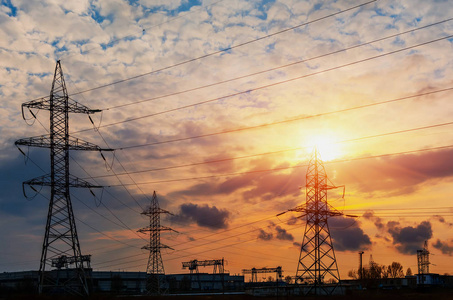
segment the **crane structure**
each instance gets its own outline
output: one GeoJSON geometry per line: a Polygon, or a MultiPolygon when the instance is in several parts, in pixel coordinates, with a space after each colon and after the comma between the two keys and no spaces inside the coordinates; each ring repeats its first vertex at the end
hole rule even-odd
{"type": "Polygon", "coordinates": [[[266,268],[268,267],[261,268],[243,269],[242,272],[244,275],[247,274],[251,274],[251,282],[254,283],[258,282],[257,278],[257,274],[277,273],[276,274],[276,280],[278,281],[282,279],[282,275],[283,271],[281,266],[277,266],[279,267],[271,268],[266,268]]]}
{"type": "Polygon", "coordinates": [[[35,118],[32,109],[41,109],[50,111],[50,129],[48,135],[26,138],[18,140],[14,143],[19,149],[23,153],[19,146],[30,146],[50,149],[50,173],[24,182],[22,186],[29,185],[35,190],[34,186],[50,186],[50,199],[40,262],[38,287],[40,293],[47,293],[62,292],[70,294],[89,295],[88,279],[91,269],[90,265],[91,255],[82,255],[80,247],[72,205],[70,198],[70,187],[101,188],[70,174],[69,169],[69,150],[102,151],[113,151],[109,149],[102,149],[98,146],[69,135],[69,113],[81,113],[89,115],[101,111],[91,109],[69,98],[66,87],[60,61],[57,61],[51,89],[50,96],[27,102],[22,104],[22,115],[25,120],[24,111],[26,107],[35,118]],[[48,272],[52,268],[56,269],[56,272],[48,272]]]}
{"type": "MultiPolygon", "coordinates": [[[[333,294],[336,289],[340,287],[340,278],[333,245],[328,223],[328,219],[331,217],[343,216],[344,214],[336,209],[327,202],[327,191],[343,187],[343,197],[344,199],[345,186],[336,186],[331,183],[326,174],[324,166],[317,148],[315,148],[310,159],[306,175],[306,203],[277,215],[278,216],[290,211],[302,213],[301,217],[305,218],[306,224],[295,279],[296,284],[305,284],[304,294],[333,294]],[[329,286],[325,285],[327,278],[329,281],[329,286]]],[[[357,217],[350,215],[344,215],[348,217],[357,217]]]]}
{"type": "Polygon", "coordinates": [[[161,254],[161,249],[173,249],[168,246],[161,243],[160,238],[160,231],[176,231],[168,227],[161,226],[160,221],[160,215],[163,214],[172,214],[171,213],[160,208],[155,190],[150,201],[150,206],[141,213],[149,217],[149,226],[139,229],[138,232],[143,233],[149,232],[149,244],[145,245],[142,249],[149,250],[149,255],[147,267],[147,293],[156,295],[165,293],[163,286],[163,275],[165,274],[163,262],[161,254]]]}
{"type": "Polygon", "coordinates": [[[202,267],[213,266],[213,272],[214,274],[218,273],[220,274],[224,273],[224,258],[220,259],[208,260],[200,261],[195,259],[187,262],[182,262],[182,268],[184,269],[188,268],[189,269],[191,274],[192,274],[194,270],[197,274],[198,272],[198,267],[202,267]]]}

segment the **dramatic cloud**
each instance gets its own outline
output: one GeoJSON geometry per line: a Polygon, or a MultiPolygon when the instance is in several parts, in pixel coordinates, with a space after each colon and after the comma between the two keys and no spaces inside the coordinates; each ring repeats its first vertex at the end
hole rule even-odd
{"type": "Polygon", "coordinates": [[[277,230],[276,238],[280,240],[284,240],[293,241],[294,239],[293,235],[287,232],[286,229],[279,227],[281,226],[276,226],[276,232],[277,230]]]}
{"type": "Polygon", "coordinates": [[[385,227],[384,222],[383,224],[382,219],[376,216],[375,215],[373,211],[367,211],[362,215],[365,219],[373,221],[375,226],[380,230],[384,229],[385,227]]]}
{"type": "Polygon", "coordinates": [[[453,227],[453,223],[449,222],[446,221],[445,218],[439,215],[434,215],[433,218],[434,219],[438,221],[443,224],[444,224],[450,227],[453,227]]]}
{"type": "Polygon", "coordinates": [[[258,239],[265,241],[268,241],[273,239],[273,234],[271,232],[267,232],[262,229],[259,230],[258,239]]]}
{"type": "Polygon", "coordinates": [[[436,242],[432,244],[433,247],[440,250],[443,253],[441,254],[446,254],[450,256],[452,256],[453,254],[453,243],[443,242],[438,239],[437,240],[436,242]]]}
{"type": "Polygon", "coordinates": [[[189,223],[195,222],[198,226],[205,227],[212,229],[224,229],[228,227],[228,221],[230,216],[230,212],[225,209],[219,209],[215,206],[203,205],[189,203],[187,204],[182,204],[180,207],[180,213],[170,217],[171,221],[188,224],[189,223]]]}
{"type": "Polygon", "coordinates": [[[287,232],[287,230],[278,225],[277,226],[273,223],[271,221],[271,223],[268,227],[269,231],[266,231],[262,229],[259,230],[258,236],[257,238],[261,240],[268,241],[273,239],[274,237],[274,233],[272,232],[274,229],[275,233],[275,238],[279,240],[288,241],[293,241],[294,239],[293,235],[287,232]]]}
{"type": "Polygon", "coordinates": [[[338,181],[345,183],[355,184],[358,182],[367,181],[359,186],[360,191],[364,192],[383,191],[397,195],[402,194],[413,193],[419,185],[429,180],[446,178],[453,176],[453,161],[450,159],[453,155],[453,149],[444,149],[444,150],[425,152],[417,154],[411,154],[359,161],[352,162],[341,165],[338,169],[338,181]],[[360,179],[356,177],[356,174],[363,174],[360,179]]]}
{"type": "Polygon", "coordinates": [[[424,241],[429,240],[433,235],[430,221],[424,221],[415,227],[410,226],[404,227],[400,227],[400,224],[397,222],[388,222],[387,225],[388,232],[390,233],[393,238],[393,243],[396,247],[396,248],[400,253],[414,255],[418,249],[422,249],[424,241]]]}
{"type": "Polygon", "coordinates": [[[358,222],[351,218],[341,217],[329,218],[329,227],[331,232],[331,236],[333,241],[335,250],[340,251],[353,251],[367,249],[371,245],[371,241],[369,237],[359,226],[358,222]]]}
{"type": "MultiPolygon", "coordinates": [[[[31,157],[26,165],[13,143],[16,139],[48,134],[49,112],[35,108],[21,112],[22,103],[49,95],[56,61],[60,59],[70,99],[103,112],[90,115],[97,130],[85,114],[71,114],[69,128],[72,136],[116,151],[103,153],[109,168],[98,152],[71,151],[70,174],[106,188],[93,190],[97,199],[86,189],[70,189],[82,249],[92,250],[93,266],[101,259],[115,261],[112,267],[145,271],[146,262],[139,267],[127,260],[116,262],[116,257],[136,256],[145,242],[135,232],[149,223],[148,217],[140,214],[149,203],[149,198],[156,190],[161,208],[177,214],[167,219],[162,215],[162,226],[170,226],[182,234],[162,233],[163,243],[177,249],[193,247],[211,258],[219,255],[202,242],[205,229],[231,229],[231,235],[243,240],[244,224],[251,223],[262,231],[253,231],[253,241],[237,245],[236,254],[231,251],[232,272],[239,273],[244,262],[261,265],[259,258],[244,258],[242,254],[264,244],[263,252],[271,253],[275,244],[296,244],[288,229],[302,224],[303,219],[291,218],[286,222],[263,227],[254,221],[270,217],[303,203],[306,170],[314,144],[326,141],[333,155],[323,155],[330,182],[346,186],[346,202],[334,200],[341,191],[328,191],[333,206],[398,209],[410,203],[411,207],[446,207],[452,193],[453,170],[451,132],[453,68],[452,39],[441,39],[453,35],[450,1],[421,0],[405,1],[390,0],[370,2],[360,8],[348,9],[359,4],[352,0],[325,1],[277,0],[273,1],[213,0],[85,0],[75,1],[53,0],[5,0],[0,5],[0,182],[0,241],[0,264],[6,270],[22,268],[21,262],[39,259],[48,206],[49,190],[46,186],[32,202],[22,196],[22,182],[50,172],[49,149],[20,148],[31,157]],[[133,247],[127,247],[114,237],[124,237],[133,247]],[[327,157],[335,157],[345,162],[331,162],[327,157]],[[108,231],[112,238],[100,234],[108,231]]],[[[363,224],[332,218],[332,237],[338,250],[366,249],[371,244],[363,224]]],[[[415,225],[424,220],[414,216],[413,223],[386,223],[370,210],[362,220],[383,238],[394,239],[395,245],[404,250],[413,246],[402,238],[407,226],[420,233],[418,240],[430,236],[415,225]]],[[[447,230],[452,220],[435,216],[429,221],[447,230]]],[[[180,272],[180,261],[170,260],[165,262],[168,272],[180,272]]],[[[397,253],[390,241],[377,250],[389,256],[397,253]]],[[[444,246],[447,232],[434,232],[444,246]]],[[[286,247],[279,256],[288,257],[295,247],[286,247]]],[[[226,236],[214,235],[209,239],[220,244],[226,236]]],[[[26,188],[27,196],[36,193],[26,188]]]]}

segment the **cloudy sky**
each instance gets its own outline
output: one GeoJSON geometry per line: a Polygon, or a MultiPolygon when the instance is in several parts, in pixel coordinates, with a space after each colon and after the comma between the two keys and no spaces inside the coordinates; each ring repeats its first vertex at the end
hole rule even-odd
{"type": "Polygon", "coordinates": [[[346,188],[329,191],[329,202],[339,210],[359,217],[329,220],[341,277],[357,267],[358,251],[364,250],[366,263],[370,254],[381,265],[397,261],[417,272],[416,251],[428,240],[433,273],[453,273],[452,213],[451,196],[453,192],[453,118],[453,22],[449,0],[318,1],[272,0],[137,0],[59,1],[2,0],[0,10],[0,147],[0,185],[0,271],[38,270],[48,205],[48,189],[22,189],[22,182],[49,172],[49,150],[21,146],[22,153],[13,145],[17,139],[45,134],[49,128],[49,111],[25,110],[22,118],[21,103],[49,95],[56,61],[60,59],[71,100],[103,112],[90,116],[70,114],[70,135],[116,151],[103,153],[105,161],[99,152],[71,152],[71,174],[106,187],[90,191],[74,189],[71,194],[83,254],[91,254],[94,270],[146,270],[147,252],[141,249],[147,238],[135,231],[147,225],[147,217],[140,215],[155,190],[162,208],[172,212],[174,216],[162,216],[162,225],[174,228],[178,233],[163,232],[161,241],[175,250],[162,250],[166,273],[181,273],[181,261],[226,258],[228,271],[239,274],[243,268],[282,266],[285,275],[295,275],[305,225],[296,213],[278,214],[305,202],[305,171],[314,146],[318,145],[331,183],[346,188]]]}

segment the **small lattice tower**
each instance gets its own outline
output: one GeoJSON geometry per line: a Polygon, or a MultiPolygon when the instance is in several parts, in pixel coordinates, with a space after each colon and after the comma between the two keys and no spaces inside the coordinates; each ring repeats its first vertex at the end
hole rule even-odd
{"type": "Polygon", "coordinates": [[[160,238],[160,231],[175,231],[169,227],[161,226],[160,221],[160,215],[163,214],[172,214],[171,213],[160,208],[155,190],[151,200],[150,206],[141,213],[144,215],[149,216],[149,226],[148,226],[137,231],[143,233],[149,232],[149,244],[145,245],[142,249],[149,250],[149,257],[147,267],[147,272],[148,276],[147,283],[147,294],[164,294],[166,290],[163,288],[163,284],[165,272],[161,254],[161,248],[173,249],[161,243],[160,238]]]}
{"type": "Polygon", "coordinates": [[[332,185],[328,186],[328,180],[323,163],[320,157],[319,151],[315,148],[308,166],[306,177],[306,204],[293,210],[303,212],[305,215],[306,225],[297,268],[296,277],[296,283],[301,284],[307,284],[304,294],[332,294],[340,284],[340,278],[328,223],[329,217],[343,215],[327,203],[327,191],[338,187],[332,185]],[[326,280],[329,280],[329,286],[325,285],[326,280]]]}
{"type": "Polygon", "coordinates": [[[69,113],[77,113],[92,114],[101,110],[92,110],[81,104],[69,99],[60,62],[57,60],[50,96],[28,102],[22,104],[22,113],[24,117],[24,108],[28,108],[33,116],[32,109],[42,109],[50,111],[50,126],[49,135],[21,139],[15,142],[16,146],[23,145],[50,149],[50,174],[26,181],[23,185],[50,186],[50,199],[39,270],[39,293],[61,293],[85,295],[89,294],[88,278],[91,271],[90,262],[90,255],[82,255],[76,228],[75,219],[70,198],[70,187],[81,187],[90,188],[99,187],[69,174],[69,150],[111,151],[108,149],[102,149],[98,146],[69,135],[69,113]],[[49,272],[52,267],[55,271],[49,272]]]}
{"type": "Polygon", "coordinates": [[[429,261],[429,257],[430,251],[429,253],[427,241],[425,241],[423,249],[419,250],[417,250],[418,273],[420,275],[429,274],[429,267],[430,263],[429,261]]]}

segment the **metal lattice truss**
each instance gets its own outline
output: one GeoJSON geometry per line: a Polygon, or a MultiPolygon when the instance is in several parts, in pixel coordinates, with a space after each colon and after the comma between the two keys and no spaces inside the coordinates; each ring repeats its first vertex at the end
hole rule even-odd
{"type": "Polygon", "coordinates": [[[164,213],[171,214],[171,213],[160,208],[155,190],[150,205],[146,210],[141,213],[144,215],[149,216],[149,226],[139,229],[138,232],[143,233],[149,232],[149,244],[145,245],[142,249],[149,250],[149,257],[147,267],[148,280],[147,281],[147,290],[148,294],[162,294],[166,292],[162,289],[163,282],[163,276],[165,273],[161,253],[161,249],[173,249],[170,247],[161,243],[160,238],[160,231],[174,231],[173,229],[160,225],[160,215],[164,213]]]}
{"type": "Polygon", "coordinates": [[[35,137],[17,140],[14,144],[45,148],[50,148],[51,173],[25,182],[24,184],[33,185],[50,186],[51,193],[39,271],[39,293],[45,293],[64,292],[72,294],[88,295],[89,291],[87,280],[90,264],[90,256],[81,253],[70,195],[69,187],[86,187],[90,188],[99,187],[69,174],[69,150],[85,150],[98,151],[111,149],[102,149],[95,145],[69,136],[69,113],[84,113],[89,114],[99,111],[90,109],[74,101],[69,101],[68,95],[60,62],[59,60],[56,65],[50,96],[22,104],[22,114],[24,108],[46,109],[50,111],[50,134],[46,136],[35,137]],[[58,270],[64,268],[68,269],[71,265],[71,270],[66,271],[64,277],[55,276],[47,271],[55,267],[58,271],[56,274],[64,273],[58,270]]]}
{"type": "Polygon", "coordinates": [[[218,272],[220,274],[224,273],[224,259],[222,258],[223,259],[206,260],[200,261],[195,259],[187,262],[182,262],[182,268],[184,269],[188,268],[192,274],[195,270],[195,272],[198,273],[198,267],[202,267],[213,266],[213,273],[215,274],[218,272]]]}
{"type": "MultiPolygon", "coordinates": [[[[340,278],[333,245],[328,224],[329,217],[343,216],[344,214],[333,207],[327,202],[327,190],[339,188],[339,186],[330,185],[324,167],[317,149],[315,149],[308,166],[306,177],[306,203],[293,209],[287,210],[302,213],[301,218],[305,218],[306,222],[305,230],[299,258],[295,280],[297,284],[305,284],[304,294],[330,294],[334,293],[335,289],[340,286],[340,278]],[[325,285],[329,282],[329,286],[325,285]]],[[[356,217],[351,215],[344,215],[350,217],[356,217]]],[[[344,196],[344,185],[343,188],[343,198],[344,196]]]]}
{"type": "Polygon", "coordinates": [[[244,275],[247,274],[251,274],[251,282],[258,282],[257,274],[277,273],[276,274],[276,280],[281,280],[282,278],[283,271],[281,266],[279,266],[275,268],[266,268],[268,267],[261,268],[243,269],[242,272],[244,275]]]}
{"type": "Polygon", "coordinates": [[[429,253],[427,241],[425,241],[424,246],[425,247],[421,250],[417,250],[418,273],[419,274],[423,275],[424,274],[429,274],[429,267],[430,263],[429,261],[429,257],[430,251],[429,253]]]}

